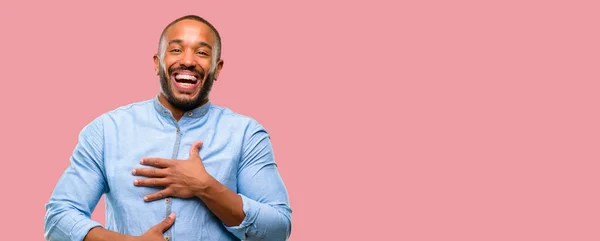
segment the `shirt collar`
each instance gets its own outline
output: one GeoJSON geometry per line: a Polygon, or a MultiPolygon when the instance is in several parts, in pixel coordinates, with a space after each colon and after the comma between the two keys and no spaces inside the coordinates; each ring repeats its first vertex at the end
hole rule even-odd
{"type": "MultiPolygon", "coordinates": [[[[209,109],[210,109],[211,103],[209,100],[208,102],[199,107],[184,113],[184,117],[193,118],[198,118],[202,117],[207,114],[209,109]]],[[[172,112],[160,103],[158,95],[153,99],[155,109],[159,114],[164,116],[167,117],[172,117],[172,112]]]]}

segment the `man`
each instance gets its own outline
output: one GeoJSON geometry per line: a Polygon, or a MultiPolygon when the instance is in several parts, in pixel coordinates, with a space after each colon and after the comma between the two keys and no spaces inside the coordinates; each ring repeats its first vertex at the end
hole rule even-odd
{"type": "Polygon", "coordinates": [[[263,127],[252,118],[235,113],[228,109],[211,104],[208,95],[223,66],[223,61],[220,57],[221,45],[220,35],[212,25],[200,17],[190,15],[175,20],[164,29],[160,38],[158,52],[154,57],[155,69],[161,83],[161,92],[153,99],[127,105],[103,114],[83,128],[70,160],[70,164],[59,180],[46,207],[45,226],[45,238],[50,241],[93,241],[110,240],[141,241],[166,240],[170,241],[213,240],[286,240],[291,232],[291,211],[286,189],[278,172],[268,134],[263,127]],[[89,218],[103,193],[106,201],[106,228],[89,218]]]}

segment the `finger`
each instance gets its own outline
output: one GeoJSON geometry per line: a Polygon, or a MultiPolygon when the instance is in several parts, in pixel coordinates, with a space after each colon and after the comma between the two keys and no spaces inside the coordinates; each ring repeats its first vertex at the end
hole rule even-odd
{"type": "Polygon", "coordinates": [[[190,149],[190,157],[199,158],[200,158],[199,153],[199,151],[203,143],[202,141],[198,141],[192,145],[190,149]]]}
{"type": "Polygon", "coordinates": [[[168,171],[164,169],[154,168],[137,168],[132,171],[132,172],[133,175],[137,176],[156,177],[163,177],[167,176],[168,172],[168,171]]]}
{"type": "Polygon", "coordinates": [[[171,195],[170,190],[171,189],[165,189],[163,190],[162,190],[152,194],[150,194],[144,197],[144,200],[150,202],[148,201],[153,201],[165,198],[171,195]]]}
{"type": "Polygon", "coordinates": [[[141,164],[153,166],[163,168],[170,167],[171,165],[172,160],[167,159],[163,158],[143,158],[140,162],[141,164]]]}
{"type": "Polygon", "coordinates": [[[145,179],[138,179],[134,180],[134,185],[138,186],[155,187],[164,187],[169,185],[170,184],[168,180],[165,178],[147,178],[145,179]]]}
{"type": "Polygon", "coordinates": [[[159,230],[161,234],[165,232],[171,227],[175,220],[175,215],[174,213],[170,213],[169,216],[162,221],[156,225],[155,224],[154,228],[159,230]]]}

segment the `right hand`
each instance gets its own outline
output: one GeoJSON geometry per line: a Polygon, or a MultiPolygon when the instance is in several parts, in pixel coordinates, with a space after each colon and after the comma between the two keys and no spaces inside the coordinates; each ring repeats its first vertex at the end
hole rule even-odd
{"type": "Polygon", "coordinates": [[[165,238],[163,237],[163,233],[169,229],[171,227],[175,220],[175,214],[173,213],[172,212],[169,216],[159,223],[151,228],[146,232],[140,236],[136,237],[135,241],[165,241],[165,238]]]}

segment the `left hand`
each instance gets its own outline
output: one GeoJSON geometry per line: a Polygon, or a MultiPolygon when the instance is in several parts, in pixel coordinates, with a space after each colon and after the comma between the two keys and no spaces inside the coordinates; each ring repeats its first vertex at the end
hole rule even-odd
{"type": "Polygon", "coordinates": [[[149,178],[134,180],[134,185],[138,186],[157,187],[165,187],[165,189],[144,197],[144,201],[152,201],[168,197],[190,198],[196,196],[207,187],[213,178],[205,169],[199,154],[202,142],[198,141],[191,146],[190,151],[190,157],[186,160],[174,160],[162,158],[143,158],[140,164],[157,167],[155,168],[137,168],[133,170],[132,174],[138,176],[145,176],[149,178]]]}

